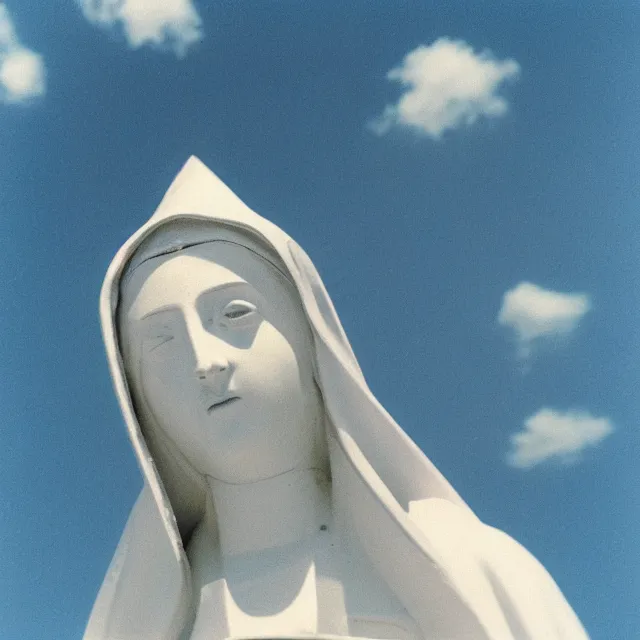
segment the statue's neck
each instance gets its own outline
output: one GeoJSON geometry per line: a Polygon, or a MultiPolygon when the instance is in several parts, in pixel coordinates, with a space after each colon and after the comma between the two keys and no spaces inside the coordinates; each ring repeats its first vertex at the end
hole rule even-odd
{"type": "Polygon", "coordinates": [[[229,559],[237,555],[256,553],[310,540],[328,524],[327,519],[330,515],[329,494],[328,484],[322,473],[315,469],[300,469],[290,471],[268,479],[246,484],[229,484],[213,478],[207,478],[218,531],[221,557],[229,559]]]}

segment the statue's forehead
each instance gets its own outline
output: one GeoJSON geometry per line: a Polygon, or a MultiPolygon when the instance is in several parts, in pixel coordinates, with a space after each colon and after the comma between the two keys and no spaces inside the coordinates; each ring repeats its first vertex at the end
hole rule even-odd
{"type": "Polygon", "coordinates": [[[246,284],[252,286],[261,297],[281,300],[283,295],[297,299],[290,282],[270,262],[246,247],[222,241],[204,243],[147,260],[126,276],[120,287],[120,313],[141,315],[149,311],[152,307],[193,301],[207,291],[234,284],[246,284]]]}
{"type": "Polygon", "coordinates": [[[129,292],[125,292],[125,302],[128,298],[137,315],[147,313],[157,307],[195,302],[207,292],[214,292],[221,291],[232,285],[238,285],[247,284],[247,281],[234,271],[219,264],[187,256],[176,256],[156,266],[136,287],[132,281],[129,292]]]}
{"type": "Polygon", "coordinates": [[[256,256],[245,250],[240,256],[235,255],[243,247],[220,247],[210,246],[219,243],[208,243],[151,259],[138,267],[121,285],[121,303],[127,307],[151,304],[169,304],[173,296],[183,299],[198,296],[205,290],[232,283],[247,283],[241,272],[248,276],[253,282],[260,277],[260,271],[265,271],[265,266],[256,256]]]}
{"type": "Polygon", "coordinates": [[[164,286],[173,281],[182,281],[184,287],[192,288],[210,281],[225,280],[245,280],[237,273],[242,270],[242,264],[252,260],[252,256],[248,255],[244,261],[230,261],[219,253],[215,254],[205,250],[194,252],[190,249],[177,252],[148,261],[132,274],[132,278],[124,285],[124,289],[141,289],[153,287],[164,286]]]}

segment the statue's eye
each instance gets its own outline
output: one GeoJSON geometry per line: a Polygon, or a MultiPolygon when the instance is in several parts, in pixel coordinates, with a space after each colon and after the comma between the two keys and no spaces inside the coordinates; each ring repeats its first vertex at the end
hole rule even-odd
{"type": "Polygon", "coordinates": [[[255,317],[257,309],[252,303],[240,300],[234,300],[225,306],[222,313],[224,320],[228,321],[235,326],[239,323],[243,324],[255,317]]]}

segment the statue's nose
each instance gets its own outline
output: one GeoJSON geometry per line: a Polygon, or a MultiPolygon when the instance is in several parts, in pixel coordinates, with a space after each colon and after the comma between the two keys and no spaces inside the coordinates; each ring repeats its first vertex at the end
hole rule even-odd
{"type": "Polygon", "coordinates": [[[213,389],[217,395],[223,395],[228,385],[233,368],[227,351],[229,347],[224,341],[198,326],[190,332],[195,360],[195,375],[198,380],[204,382],[213,389]]]}
{"type": "Polygon", "coordinates": [[[210,362],[207,364],[199,363],[196,369],[196,374],[199,379],[204,380],[217,377],[227,371],[229,367],[227,359],[217,358],[215,360],[210,362]]]}
{"type": "Polygon", "coordinates": [[[230,345],[220,337],[211,332],[203,325],[201,317],[196,313],[186,316],[188,333],[195,362],[194,373],[197,380],[207,386],[218,396],[222,396],[226,393],[234,367],[230,359],[230,345]]]}
{"type": "Polygon", "coordinates": [[[220,397],[224,396],[228,388],[232,372],[232,367],[228,359],[219,355],[204,360],[200,359],[195,371],[197,379],[211,389],[215,395],[220,397]]]}

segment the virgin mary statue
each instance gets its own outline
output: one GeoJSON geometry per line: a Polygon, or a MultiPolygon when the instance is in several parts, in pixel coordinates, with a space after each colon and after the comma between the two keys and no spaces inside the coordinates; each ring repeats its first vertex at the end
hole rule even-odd
{"type": "Polygon", "coordinates": [[[85,633],[84,640],[215,640],[275,638],[418,640],[584,640],[587,634],[550,575],[532,555],[506,534],[481,522],[437,469],[378,402],[367,385],[323,283],[308,256],[285,232],[249,209],[199,160],[192,157],[176,178],[153,216],[117,253],[106,275],[100,301],[102,329],[113,383],[144,482],[96,600],[85,633]]]}

